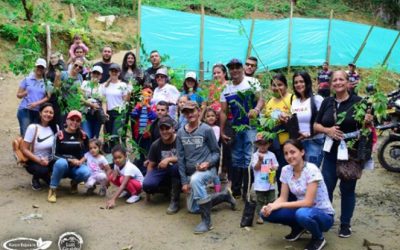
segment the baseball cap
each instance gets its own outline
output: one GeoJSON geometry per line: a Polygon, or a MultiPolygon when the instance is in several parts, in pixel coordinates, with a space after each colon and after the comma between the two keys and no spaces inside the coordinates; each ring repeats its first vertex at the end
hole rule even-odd
{"type": "Polygon", "coordinates": [[[113,70],[112,69],[116,70],[121,71],[121,69],[119,65],[115,63],[112,63],[109,68],[109,70],[113,70]]]}
{"type": "Polygon", "coordinates": [[[241,68],[243,65],[243,63],[241,62],[242,61],[236,58],[235,58],[233,59],[232,59],[228,62],[227,67],[229,68],[234,65],[239,65],[241,68]]]}
{"type": "Polygon", "coordinates": [[[162,125],[170,127],[174,127],[176,123],[174,119],[172,119],[168,114],[167,116],[161,117],[158,122],[158,126],[161,127],[162,125]]]}
{"type": "Polygon", "coordinates": [[[352,66],[356,67],[356,65],[352,62],[351,62],[347,64],[349,65],[347,66],[352,66]]]}
{"type": "Polygon", "coordinates": [[[197,77],[195,72],[187,72],[185,76],[185,80],[189,78],[191,78],[196,81],[197,81],[197,77]]]}
{"type": "Polygon", "coordinates": [[[191,110],[198,109],[199,107],[197,103],[198,102],[191,101],[187,101],[183,107],[182,110],[182,112],[185,112],[185,110],[191,110]]]}
{"type": "Polygon", "coordinates": [[[92,68],[92,72],[96,72],[94,71],[101,73],[102,75],[103,71],[103,70],[101,66],[97,65],[92,68]]]}
{"type": "Polygon", "coordinates": [[[41,58],[38,58],[35,63],[35,66],[41,66],[45,68],[47,68],[47,64],[45,59],[41,58]]]}
{"type": "Polygon", "coordinates": [[[75,116],[76,117],[78,117],[81,121],[82,119],[82,115],[79,111],[75,110],[73,110],[69,112],[67,116],[67,119],[69,119],[75,116]]]}
{"type": "Polygon", "coordinates": [[[168,77],[168,73],[167,68],[163,67],[162,67],[157,70],[155,75],[163,75],[167,77],[168,77]]]}

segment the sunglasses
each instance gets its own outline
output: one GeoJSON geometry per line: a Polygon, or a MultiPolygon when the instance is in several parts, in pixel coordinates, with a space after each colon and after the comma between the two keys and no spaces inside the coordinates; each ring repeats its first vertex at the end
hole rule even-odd
{"type": "Polygon", "coordinates": [[[246,66],[251,67],[257,67],[257,65],[256,64],[246,63],[245,64],[246,66]]]}
{"type": "Polygon", "coordinates": [[[75,69],[76,68],[83,69],[83,66],[82,65],[74,64],[75,69]]]}

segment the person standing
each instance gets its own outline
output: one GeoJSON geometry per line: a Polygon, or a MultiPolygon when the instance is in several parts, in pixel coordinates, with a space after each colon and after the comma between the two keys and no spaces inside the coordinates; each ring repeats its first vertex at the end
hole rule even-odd
{"type": "Polygon", "coordinates": [[[144,85],[153,89],[151,90],[155,90],[155,89],[158,85],[156,78],[156,75],[157,71],[161,68],[165,68],[166,70],[166,67],[161,64],[161,58],[159,53],[157,50],[153,50],[150,54],[150,61],[152,65],[152,66],[145,70],[144,75],[144,85]]]}
{"type": "Polygon", "coordinates": [[[176,143],[178,155],[178,164],[183,193],[189,194],[187,204],[189,212],[195,213],[200,212],[201,216],[201,223],[196,226],[194,230],[194,234],[199,234],[204,233],[212,229],[211,216],[211,208],[216,205],[225,202],[229,203],[234,210],[237,203],[229,190],[211,195],[207,194],[207,183],[215,178],[217,174],[216,169],[220,155],[218,144],[212,128],[200,121],[200,109],[197,103],[192,101],[188,101],[182,110],[188,121],[186,125],[178,131],[177,136],[176,143]]]}
{"type": "Polygon", "coordinates": [[[357,94],[355,89],[360,80],[360,76],[356,70],[356,65],[352,62],[348,64],[348,69],[346,72],[348,76],[349,82],[349,92],[352,94],[357,94]]]}
{"type": "Polygon", "coordinates": [[[244,71],[246,76],[250,77],[254,77],[255,74],[258,67],[258,59],[255,57],[251,56],[249,57],[248,57],[245,63],[244,71]]]}
{"type": "Polygon", "coordinates": [[[332,71],[330,70],[329,69],[329,64],[328,62],[324,62],[322,66],[322,70],[318,72],[317,80],[318,82],[318,94],[325,98],[330,96],[330,80],[332,75],[332,71]]]}
{"type": "Polygon", "coordinates": [[[255,125],[250,120],[257,118],[264,104],[263,98],[261,98],[261,88],[257,79],[245,76],[242,62],[237,59],[232,59],[227,65],[231,77],[231,81],[224,89],[220,97],[221,104],[220,121],[221,139],[225,144],[232,139],[232,189],[234,196],[241,196],[246,198],[248,178],[248,173],[247,169],[251,161],[253,150],[252,146],[256,135],[256,130],[255,125]],[[246,128],[237,132],[233,139],[225,134],[225,125],[227,120],[228,110],[228,105],[232,118],[231,120],[232,126],[246,126],[246,128]],[[243,193],[241,191],[243,183],[243,193]]]}
{"type": "Polygon", "coordinates": [[[102,67],[103,71],[102,77],[100,81],[100,83],[104,83],[105,82],[110,78],[109,69],[112,63],[111,58],[112,60],[113,51],[111,47],[112,46],[105,46],[102,51],[102,61],[95,63],[94,66],[98,66],[102,67]]]}

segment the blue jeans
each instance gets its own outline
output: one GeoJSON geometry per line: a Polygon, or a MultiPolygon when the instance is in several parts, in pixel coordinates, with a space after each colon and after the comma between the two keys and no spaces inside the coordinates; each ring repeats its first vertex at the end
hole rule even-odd
{"type": "Polygon", "coordinates": [[[277,210],[273,211],[267,218],[261,212],[260,214],[264,221],[267,221],[273,223],[277,223],[289,226],[293,229],[304,228],[312,234],[312,239],[323,239],[323,233],[329,230],[332,226],[334,222],[334,217],[332,214],[328,214],[321,210],[317,208],[302,208],[292,209],[284,208],[277,210]]]}
{"type": "Polygon", "coordinates": [[[20,134],[23,138],[24,136],[28,126],[33,123],[39,123],[40,119],[39,112],[34,110],[26,109],[19,109],[17,112],[17,118],[19,123],[20,129],[20,134]]]}
{"type": "Polygon", "coordinates": [[[199,205],[197,204],[205,203],[211,200],[211,197],[208,195],[207,190],[207,186],[208,182],[214,179],[216,175],[216,168],[214,167],[209,170],[205,171],[197,171],[192,175],[190,177],[190,185],[191,191],[187,198],[187,207],[189,211],[190,212],[195,213],[199,211],[199,205]]]}
{"type": "Polygon", "coordinates": [[[310,138],[308,139],[302,140],[302,143],[306,153],[306,161],[310,162],[314,164],[318,167],[320,168],[323,157],[323,152],[322,150],[324,142],[324,138],[312,139],[314,138],[310,138]]]}
{"type": "Polygon", "coordinates": [[[89,178],[91,174],[91,170],[86,165],[82,165],[75,167],[69,167],[69,165],[66,159],[58,159],[54,164],[50,182],[50,188],[57,188],[62,178],[70,178],[76,182],[76,183],[85,182],[89,178]]]}
{"type": "Polygon", "coordinates": [[[86,115],[86,120],[82,122],[82,128],[85,132],[87,135],[89,139],[95,138],[99,138],[100,131],[101,127],[102,124],[96,119],[91,118],[93,117],[87,116],[86,115]]]}
{"type": "MultiPolygon", "coordinates": [[[[355,195],[355,191],[357,180],[340,180],[339,189],[340,187],[341,205],[341,213],[340,220],[342,225],[346,225],[350,226],[351,219],[355,208],[356,199],[355,195]]],[[[333,197],[333,193],[335,189],[338,179],[336,172],[336,168],[337,154],[336,150],[331,150],[335,152],[328,153],[324,151],[324,158],[322,168],[322,174],[327,187],[328,195],[332,203],[333,197]]]]}
{"type": "Polygon", "coordinates": [[[177,178],[180,182],[180,177],[177,164],[173,164],[175,165],[169,166],[165,169],[162,169],[156,168],[151,171],[147,173],[143,181],[142,189],[147,193],[156,193],[159,189],[160,186],[165,186],[170,187],[168,186],[171,182],[172,178],[177,178]]]}

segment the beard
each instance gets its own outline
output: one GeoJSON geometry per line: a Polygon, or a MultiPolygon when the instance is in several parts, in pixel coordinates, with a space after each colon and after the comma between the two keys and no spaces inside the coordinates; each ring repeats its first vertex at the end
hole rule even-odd
{"type": "Polygon", "coordinates": [[[103,56],[103,62],[109,63],[111,60],[111,56],[107,58],[103,56]]]}

